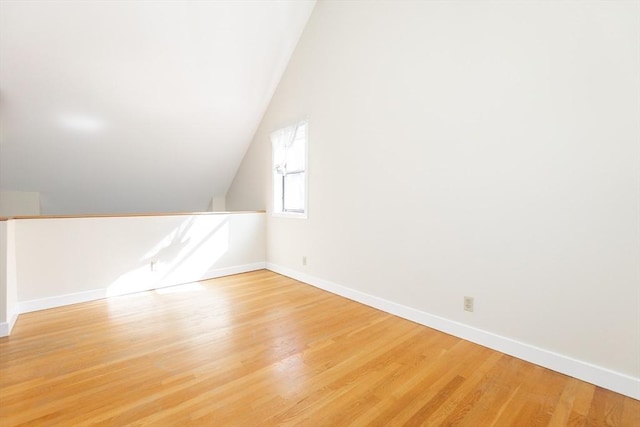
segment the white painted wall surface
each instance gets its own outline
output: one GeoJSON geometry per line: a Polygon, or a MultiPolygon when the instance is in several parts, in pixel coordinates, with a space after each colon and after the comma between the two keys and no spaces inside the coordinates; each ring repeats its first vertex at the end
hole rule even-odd
{"type": "Polygon", "coordinates": [[[210,203],[208,207],[208,211],[213,212],[222,212],[226,211],[226,206],[225,197],[212,197],[210,203]]]}
{"type": "Polygon", "coordinates": [[[19,216],[25,216],[40,215],[40,193],[36,192],[16,191],[0,191],[0,217],[19,216]]]}
{"type": "Polygon", "coordinates": [[[267,262],[321,283],[329,283],[485,332],[579,362],[577,366],[595,366],[630,380],[633,395],[640,396],[640,131],[640,2],[343,2],[319,1],[226,198],[228,209],[270,209],[270,132],[289,122],[309,117],[309,219],[301,220],[267,217],[267,262]],[[464,295],[475,297],[475,313],[463,312],[464,295]]]}
{"type": "Polygon", "coordinates": [[[6,297],[7,277],[7,221],[0,221],[0,324],[6,324],[7,320],[7,301],[6,297]]]}
{"type": "Polygon", "coordinates": [[[16,266],[15,249],[15,226],[14,221],[0,221],[0,337],[9,335],[18,315],[17,296],[16,266]]]}
{"type": "Polygon", "coordinates": [[[34,219],[16,221],[16,255],[19,305],[22,312],[107,296],[117,295],[190,282],[264,267],[265,253],[264,213],[236,213],[228,214],[160,216],[64,218],[34,219]],[[157,262],[157,272],[151,269],[151,262],[157,262]]]}
{"type": "Polygon", "coordinates": [[[15,252],[16,241],[15,236],[15,221],[7,221],[6,236],[7,240],[6,274],[6,316],[8,329],[7,333],[10,333],[19,313],[19,309],[17,293],[17,262],[15,252]]]}

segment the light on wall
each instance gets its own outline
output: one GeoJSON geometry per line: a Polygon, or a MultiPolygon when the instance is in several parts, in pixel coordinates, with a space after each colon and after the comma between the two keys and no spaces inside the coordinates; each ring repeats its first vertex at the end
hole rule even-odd
{"type": "Polygon", "coordinates": [[[70,130],[85,133],[93,133],[103,131],[106,127],[106,121],[96,116],[80,113],[63,113],[58,116],[58,123],[63,127],[70,130]]]}

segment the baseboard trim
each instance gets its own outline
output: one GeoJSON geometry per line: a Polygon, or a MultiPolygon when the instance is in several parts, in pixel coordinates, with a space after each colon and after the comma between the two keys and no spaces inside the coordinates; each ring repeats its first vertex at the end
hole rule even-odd
{"type": "Polygon", "coordinates": [[[246,264],[242,265],[216,269],[210,270],[205,273],[199,280],[204,280],[227,276],[244,273],[257,270],[266,269],[266,262],[255,262],[257,263],[246,264]]]}
{"type": "Polygon", "coordinates": [[[8,322],[0,322],[0,337],[4,337],[9,336],[18,317],[18,313],[16,313],[11,316],[10,317],[8,322]]]}
{"type": "MultiPolygon", "coordinates": [[[[107,289],[98,289],[75,293],[59,295],[45,298],[18,302],[18,313],[25,313],[53,308],[101,299],[108,297],[107,289]]],[[[236,274],[253,271],[266,268],[266,262],[259,262],[248,264],[209,270],[194,281],[204,280],[236,274]]],[[[161,287],[151,287],[147,289],[138,289],[130,293],[142,292],[155,289],[159,289],[161,287]]],[[[161,286],[164,287],[177,286],[184,283],[161,286]]]]}
{"type": "Polygon", "coordinates": [[[561,373],[622,394],[640,400],[640,378],[636,378],[528,344],[438,316],[434,315],[378,297],[304,273],[272,263],[267,263],[266,268],[276,273],[284,275],[313,286],[386,312],[495,350],[561,373]]]}
{"type": "Polygon", "coordinates": [[[59,295],[43,298],[18,302],[18,312],[21,314],[26,313],[69,305],[79,303],[102,299],[107,297],[107,289],[98,289],[96,290],[92,290],[68,294],[59,295]]]}

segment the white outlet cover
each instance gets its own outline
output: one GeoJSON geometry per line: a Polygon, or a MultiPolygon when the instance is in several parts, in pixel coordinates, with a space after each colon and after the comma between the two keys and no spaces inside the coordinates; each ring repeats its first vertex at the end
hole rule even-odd
{"type": "Polygon", "coordinates": [[[474,301],[473,297],[469,297],[465,296],[464,299],[464,310],[471,312],[475,311],[474,310],[474,301]]]}

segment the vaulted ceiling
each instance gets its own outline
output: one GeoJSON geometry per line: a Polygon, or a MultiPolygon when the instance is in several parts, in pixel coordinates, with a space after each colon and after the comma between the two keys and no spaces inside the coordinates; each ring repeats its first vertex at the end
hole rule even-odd
{"type": "Polygon", "coordinates": [[[0,190],[40,192],[43,214],[116,213],[160,211],[196,211],[206,209],[211,198],[224,196],[230,183],[285,68],[315,3],[311,1],[112,1],[80,0],[0,1],[0,190]]]}

